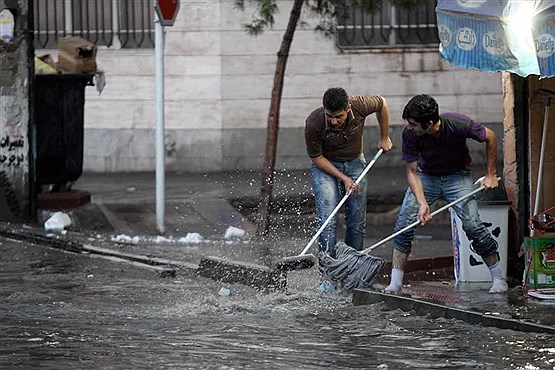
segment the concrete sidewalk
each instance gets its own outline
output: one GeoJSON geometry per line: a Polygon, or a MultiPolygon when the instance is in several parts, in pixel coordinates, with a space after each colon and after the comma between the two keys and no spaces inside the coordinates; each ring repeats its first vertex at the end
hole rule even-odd
{"type": "MultiPolygon", "coordinates": [[[[212,256],[261,265],[269,265],[277,258],[295,255],[301,251],[317,229],[308,171],[282,171],[275,174],[274,211],[271,218],[271,231],[269,237],[261,238],[255,235],[256,204],[259,197],[261,174],[254,172],[223,172],[203,174],[166,174],[164,236],[157,232],[155,197],[156,190],[154,173],[84,174],[72,188],[91,193],[91,202],[75,209],[62,209],[72,217],[73,224],[66,235],[54,236],[58,247],[69,247],[89,253],[104,253],[113,257],[139,260],[162,261],[177,268],[194,270],[203,256],[212,256]],[[246,235],[239,240],[230,240],[224,237],[230,226],[246,231],[246,235]]],[[[514,287],[508,299],[488,294],[485,288],[456,287],[453,277],[453,257],[448,212],[436,217],[430,225],[418,228],[406,279],[411,297],[404,296],[388,297],[387,302],[396,302],[398,308],[407,307],[407,299],[416,299],[431,308],[438,304],[446,308],[455,301],[457,309],[483,314],[497,307],[497,317],[526,322],[529,330],[555,333],[554,306],[522,295],[520,287],[514,287]],[[460,291],[472,290],[471,299],[468,294],[460,296],[460,291]]],[[[401,200],[406,189],[406,180],[403,170],[379,168],[371,170],[368,176],[369,186],[368,230],[364,245],[369,246],[391,234],[401,200]]],[[[38,225],[0,225],[1,235],[16,238],[19,234],[42,243],[50,241],[42,229],[42,223],[53,211],[41,210],[38,225]]],[[[377,293],[366,290],[356,293],[354,304],[364,304],[376,299],[377,293]]],[[[386,244],[372,252],[373,256],[389,259],[391,252],[391,244],[386,244]]],[[[302,289],[313,289],[317,282],[316,268],[308,272],[313,285],[302,289]]],[[[386,266],[378,284],[387,283],[390,266],[386,266]]],[[[344,234],[343,223],[340,221],[339,238],[344,234]]],[[[471,317],[476,322],[476,315],[463,315],[459,318],[471,317]]]]}

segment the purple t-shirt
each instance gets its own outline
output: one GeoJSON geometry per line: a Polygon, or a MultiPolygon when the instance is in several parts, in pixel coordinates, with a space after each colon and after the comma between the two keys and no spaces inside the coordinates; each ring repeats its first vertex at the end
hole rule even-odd
{"type": "Polygon", "coordinates": [[[448,175],[460,170],[470,170],[471,158],[466,142],[466,140],[470,138],[480,142],[484,142],[486,134],[485,127],[469,117],[461,114],[453,113],[440,114],[441,126],[439,139],[426,134],[419,137],[405,127],[402,134],[402,158],[409,163],[417,161],[418,168],[421,172],[432,175],[448,175]]]}

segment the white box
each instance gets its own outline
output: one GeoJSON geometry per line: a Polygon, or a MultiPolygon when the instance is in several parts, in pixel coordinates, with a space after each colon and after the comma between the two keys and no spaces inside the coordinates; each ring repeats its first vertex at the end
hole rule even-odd
{"type": "MultiPolygon", "coordinates": [[[[480,256],[471,250],[471,243],[466,236],[462,228],[462,223],[460,219],[456,214],[453,208],[450,208],[450,215],[453,250],[455,280],[458,282],[491,282],[491,276],[487,267],[480,256]]],[[[498,244],[498,251],[500,258],[500,267],[504,278],[507,273],[508,236],[508,216],[509,206],[504,204],[502,205],[491,205],[487,204],[483,205],[478,202],[478,212],[482,221],[488,229],[498,244]]]]}

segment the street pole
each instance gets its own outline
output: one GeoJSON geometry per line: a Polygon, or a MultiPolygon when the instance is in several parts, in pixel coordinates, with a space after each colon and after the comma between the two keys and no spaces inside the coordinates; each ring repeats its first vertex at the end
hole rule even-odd
{"type": "MultiPolygon", "coordinates": [[[[155,38],[156,88],[156,209],[157,231],[162,234],[165,233],[165,165],[164,134],[164,26],[162,26],[158,13],[154,11],[155,38]]],[[[153,3],[155,8],[156,4],[154,0],[153,3]]]]}

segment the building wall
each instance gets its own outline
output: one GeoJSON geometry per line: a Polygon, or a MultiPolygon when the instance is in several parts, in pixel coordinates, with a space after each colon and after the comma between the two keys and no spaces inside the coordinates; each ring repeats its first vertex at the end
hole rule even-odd
{"type": "MultiPolygon", "coordinates": [[[[261,169],[264,158],[267,118],[277,53],[289,14],[291,1],[278,1],[279,11],[274,28],[257,37],[247,35],[241,25],[251,20],[252,10],[236,11],[231,0],[188,0],[183,2],[175,26],[168,28],[165,48],[166,86],[166,162],[168,171],[201,172],[238,169],[242,170],[261,169]]],[[[400,131],[402,127],[401,110],[411,95],[428,92],[437,98],[443,111],[460,111],[490,125],[501,135],[503,118],[500,74],[455,69],[439,59],[437,48],[406,51],[391,49],[377,51],[341,52],[332,41],[312,32],[313,18],[303,10],[302,19],[308,26],[297,28],[287,66],[281,111],[276,168],[302,168],[310,165],[304,146],[304,119],[309,112],[320,104],[322,94],[327,87],[342,86],[351,94],[381,94],[389,101],[391,115],[392,137],[397,146],[394,152],[383,157],[376,166],[400,165],[400,131]]],[[[85,148],[84,171],[93,172],[134,171],[152,171],[155,167],[155,70],[154,51],[122,50],[103,49],[98,52],[98,65],[106,74],[107,84],[100,97],[94,88],[87,88],[85,123],[85,148]]],[[[378,139],[377,120],[373,116],[367,120],[366,137],[366,153],[371,156],[378,139]]],[[[475,163],[483,161],[483,147],[476,146],[475,163]]]]}

